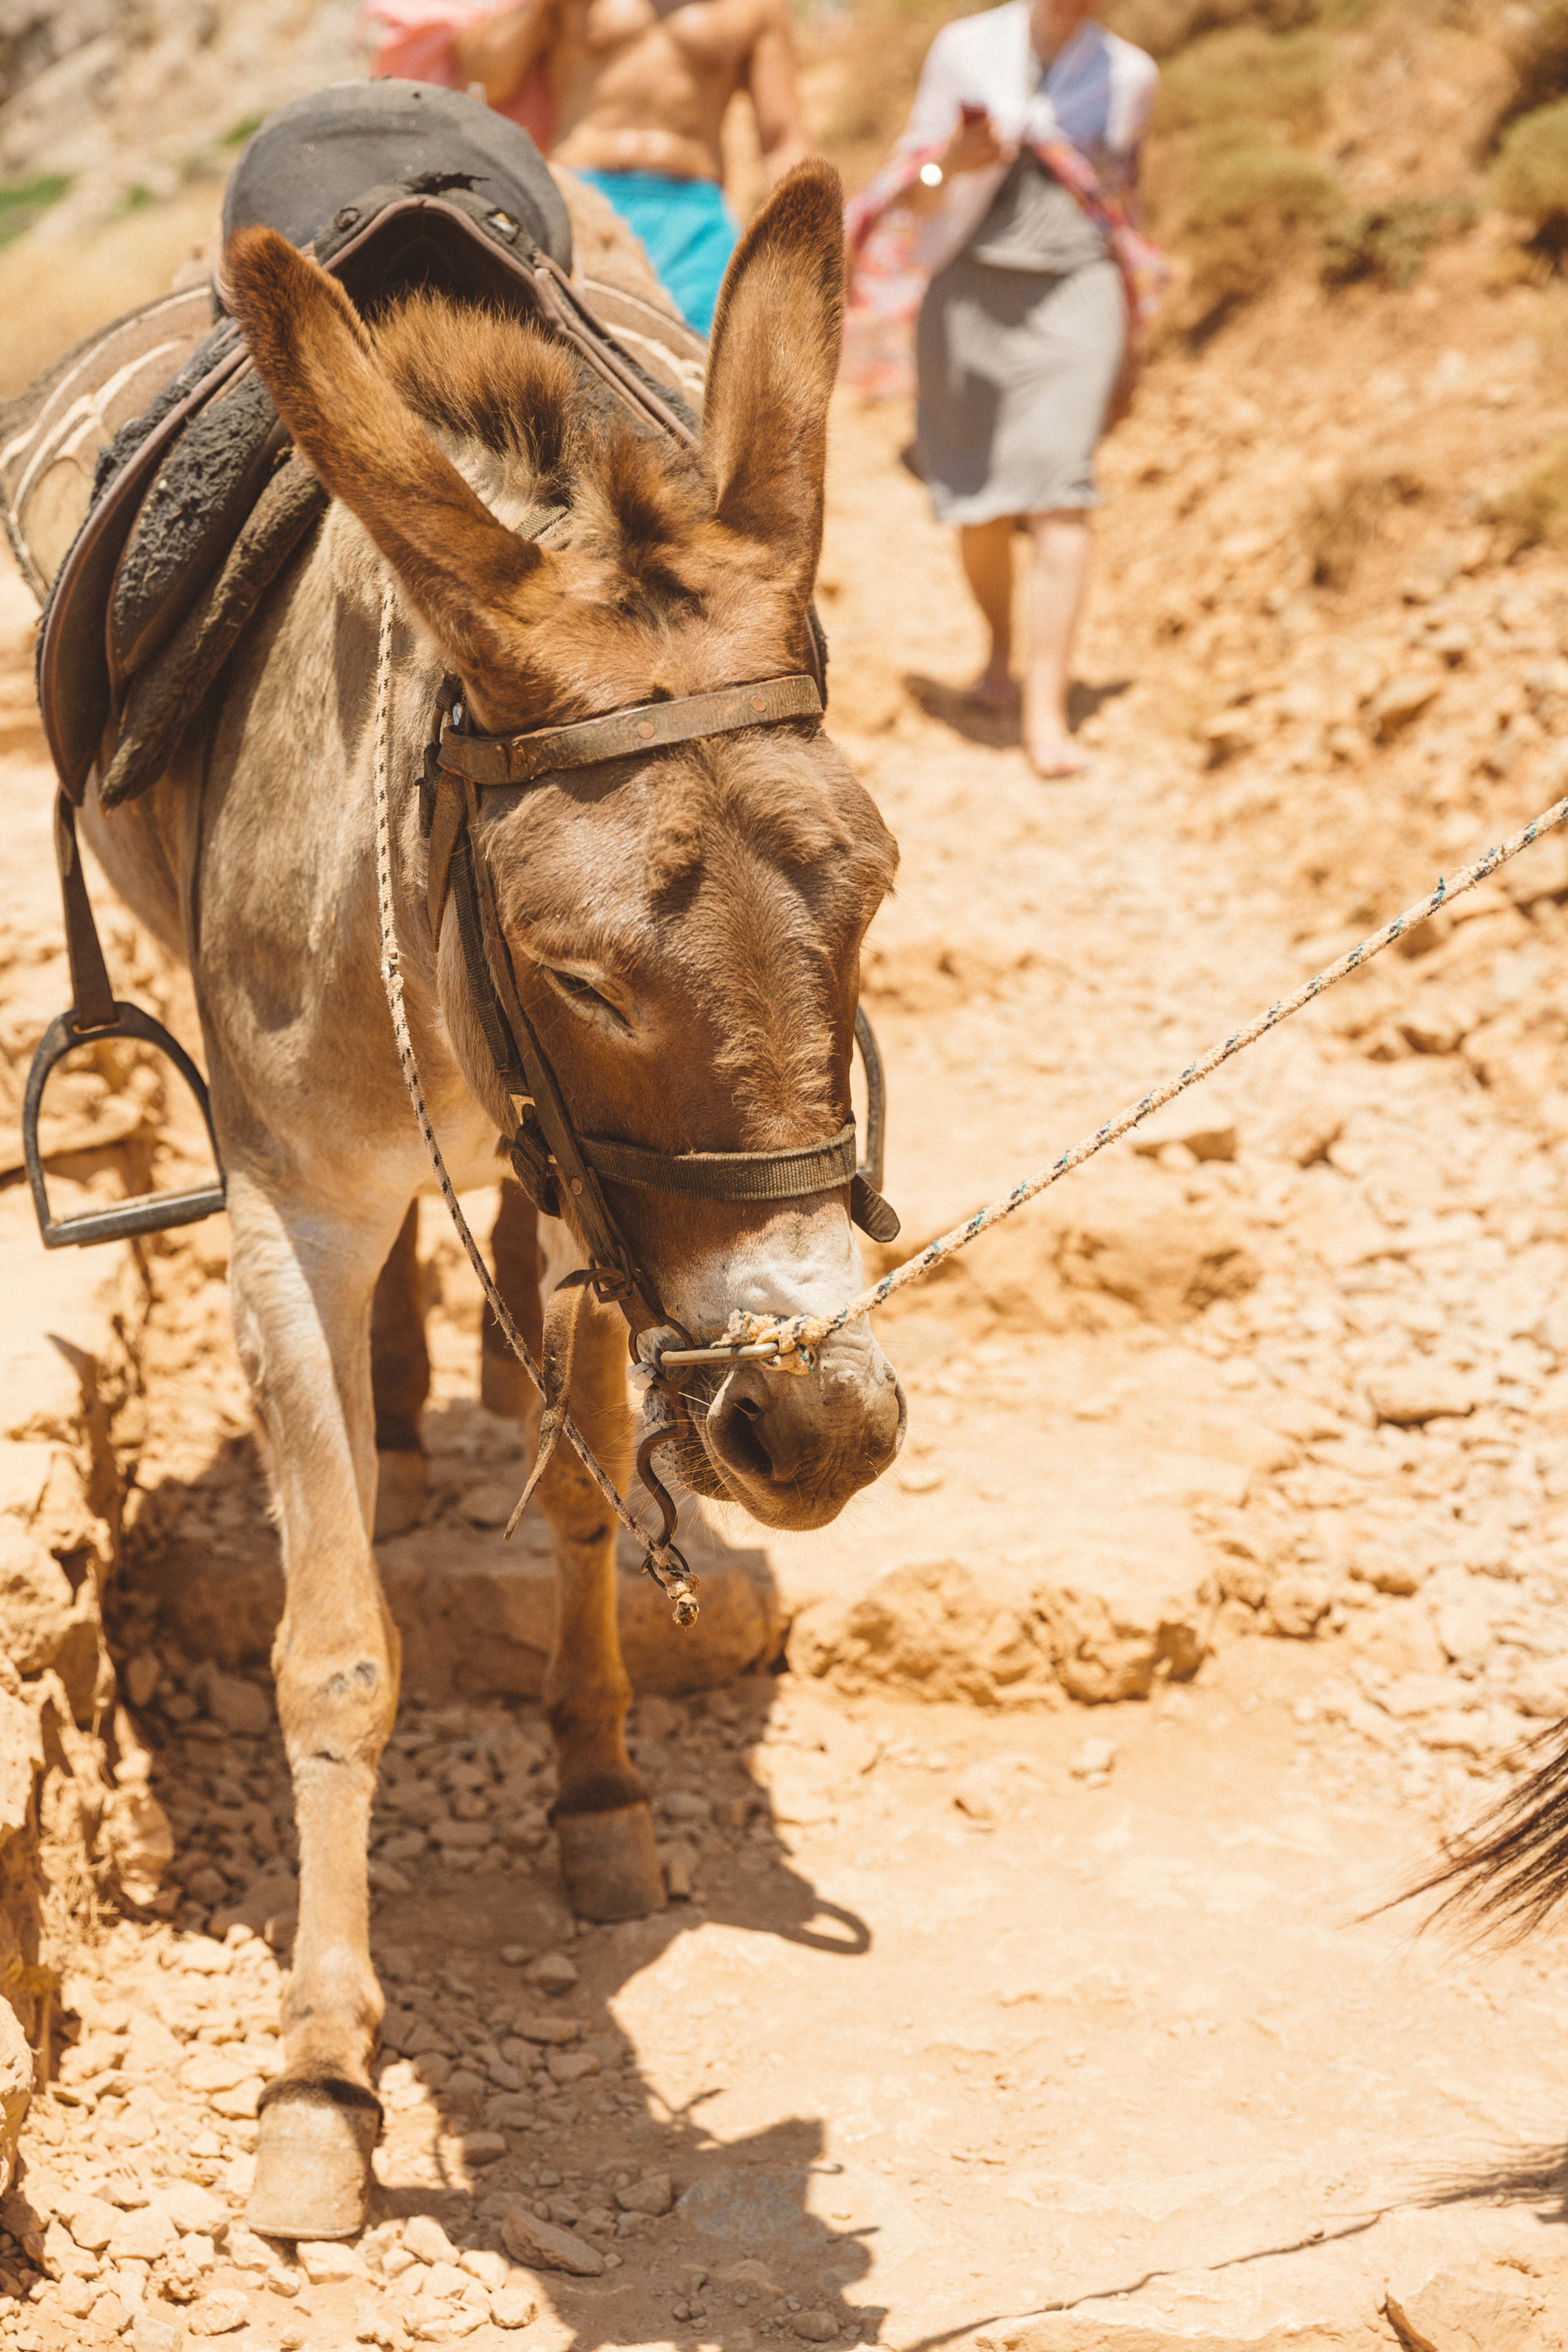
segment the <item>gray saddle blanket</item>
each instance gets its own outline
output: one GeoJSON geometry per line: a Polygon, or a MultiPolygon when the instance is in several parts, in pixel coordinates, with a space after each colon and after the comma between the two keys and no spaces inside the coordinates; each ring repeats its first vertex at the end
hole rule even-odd
{"type": "MultiPolygon", "coordinates": [[[[106,805],[132,797],[156,780],[260,598],[325,506],[325,494],[297,456],[222,302],[221,281],[143,305],[69,353],[21,399],[0,405],[0,514],[24,572],[46,606],[37,675],[44,727],[64,790],[79,802],[96,769],[106,805]]],[[[570,223],[557,186],[526,131],[464,97],[425,85],[384,81],[340,85],[297,102],[263,124],[237,166],[225,198],[224,232],[261,221],[316,254],[365,315],[424,285],[533,319],[575,352],[588,397],[619,401],[645,430],[689,436],[696,425],[684,395],[700,369],[703,344],[660,310],[617,288],[573,284],[570,223]]]]}

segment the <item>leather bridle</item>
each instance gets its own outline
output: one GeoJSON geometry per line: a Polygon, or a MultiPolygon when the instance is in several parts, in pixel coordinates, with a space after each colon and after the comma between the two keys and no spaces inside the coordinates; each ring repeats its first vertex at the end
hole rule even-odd
{"type": "Polygon", "coordinates": [[[667,1312],[605,1198],[605,1181],[679,1197],[740,1203],[787,1202],[850,1186],[852,1217],[876,1240],[889,1242],[899,1233],[897,1213],[858,1170],[854,1121],[821,1143],[771,1151],[676,1153],[577,1132],[541,1038],[521,1002],[498,910],[493,876],[475,824],[485,789],[534,785],[558,773],[721,734],[820,720],[824,705],[817,679],[796,674],[620,709],[588,720],[509,735],[485,734],[471,728],[455,681],[444,689],[438,734],[427,751],[421,793],[421,829],[427,845],[426,912],[437,948],[448,899],[455,913],[469,991],[492,1065],[511,1105],[515,1124],[506,1146],[516,1178],[540,1212],[557,1217],[568,1211],[589,1252],[590,1265],[581,1277],[604,1303],[619,1303],[635,1332],[639,1320],[690,1339],[667,1312]]]}

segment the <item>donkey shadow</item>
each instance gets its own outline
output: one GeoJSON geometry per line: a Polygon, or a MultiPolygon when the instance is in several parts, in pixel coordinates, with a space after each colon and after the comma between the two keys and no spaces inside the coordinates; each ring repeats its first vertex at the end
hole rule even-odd
{"type": "MultiPolygon", "coordinates": [[[[746,1770],[788,1685],[770,1653],[762,1670],[685,1698],[644,1697],[634,1709],[628,1742],[655,1799],[709,1786],[731,1791],[727,1820],[664,1814],[658,1824],[690,1896],[644,1920],[582,1928],[570,1916],[542,1818],[554,1768],[538,1762],[539,1839],[468,1866],[462,1849],[438,1843],[373,1870],[372,1947],[398,2042],[377,2062],[386,2115],[367,2243],[389,2251],[385,2224],[430,2214],[459,2251],[510,2252],[582,2347],[649,2343],[689,2328],[729,2352],[747,2352],[759,2321],[820,2311],[843,2334],[877,2336],[882,2309],[843,2301],[871,2267],[866,2233],[831,2225],[809,2210],[828,2162],[826,2117],[795,2115],[721,2139],[705,2113],[729,2088],[752,2085],[752,2034],[719,2066],[703,2055],[720,2024],[685,2020],[675,2084],[666,2057],[643,2058],[614,2011],[647,1970],[679,1981],[682,1949],[701,1927],[736,1929],[847,1961],[870,1950],[865,1922],[825,1899],[784,1848],[767,1798],[746,1770]],[[595,2276],[572,2278],[506,2248],[500,2224],[518,2199],[597,2249],[606,2266],[595,2276]],[[577,2027],[568,2051],[597,2062],[574,2083],[535,2065],[531,2085],[510,2094],[476,2049],[516,2051],[519,2026],[577,2027]],[[624,2214],[616,2191],[668,2175],[673,2211],[624,2214]],[[531,1982],[531,1959],[564,1951],[578,1979],[564,1993],[531,1982]]],[[[222,1935],[235,1918],[261,1932],[286,1960],[292,1924],[278,1895],[295,1852],[289,1785],[258,1642],[280,1598],[272,1531],[260,1517],[261,1470],[247,1440],[229,1440],[189,1481],[163,1480],[114,1600],[116,1647],[124,1654],[159,1653],[172,1666],[143,1713],[153,1780],[180,1837],[165,1910],[177,1930],[222,1935]],[[176,1594],[199,1574],[211,1590],[180,1609],[176,1594]],[[219,1667],[194,1661],[226,1629],[219,1667]],[[247,1881],[270,1890],[247,1910],[247,1881]]],[[[456,1607],[418,1657],[405,1622],[405,1694],[381,1780],[400,1757],[434,1779],[493,1752],[551,1748],[540,1703],[494,1688],[508,1664],[494,1624],[473,1636],[473,1684],[458,1698],[431,1680],[462,1631],[456,1607]]],[[[461,1564],[500,1538],[461,1518],[478,1486],[513,1472],[511,1433],[461,1398],[427,1409],[436,1515],[404,1544],[412,1568],[447,1549],[457,1561],[455,1601],[474,1585],[461,1564]]],[[[736,1548],[705,1522],[689,1538],[704,1594],[741,1580],[768,1600],[766,1557],[736,1548]]],[[[515,1544],[520,1585],[536,1584],[545,1559],[524,1525],[515,1544]]],[[[372,1852],[402,1821],[378,1813],[372,1852]]]]}
{"type": "MultiPolygon", "coordinates": [[[[499,2246],[505,2211],[519,2194],[600,2248],[616,2264],[594,2279],[534,2273],[582,2352],[614,2344],[643,2345],[692,2328],[703,2343],[749,2352],[758,2322],[796,2305],[826,2314],[837,2332],[877,2338],[887,2311],[842,2299],[871,2267],[864,2235],[831,2225],[808,2210],[813,2180],[839,2168],[826,2160],[826,2119],[794,2115],[726,2140],[706,2126],[703,2110],[734,2083],[730,2069],[700,2063],[709,2004],[682,2033],[684,2072],[703,2078],[662,2096],[650,2076],[671,2057],[641,2058],[614,2011],[644,1971],[664,1966],[672,2006],[681,2004],[680,1946],[702,1927],[735,1927],[850,1960],[870,1949],[870,1932],[855,1915],[826,1902],[783,1853],[765,1809],[748,1826],[743,1871],[733,1850],[700,1863],[695,1900],[647,1919],[575,1934],[551,1867],[530,1880],[466,1881],[456,1906],[432,1885],[376,1907],[372,1947],[390,1994],[422,2018],[449,2021],[454,1985],[469,1991],[466,2013],[508,2020],[527,2006],[582,2028],[574,2049],[598,2059],[600,2070],[554,2098],[539,2097],[534,2119],[506,2133],[509,2153],[478,2169],[463,2152],[494,2100],[450,2097],[444,2087],[410,2101],[412,2136],[390,2115],[371,2223],[431,2213],[458,2246],[499,2246]],[[531,1993],[497,1955],[519,1943],[558,1948],[565,1937],[579,1982],[562,1997],[531,1993]],[[668,2175],[676,2199],[667,2216],[620,2218],[614,2184],[646,2180],[668,2175]]],[[[776,1685],[769,1676],[708,1696],[742,1709],[752,1737],[763,1736],[776,1685]]],[[[700,1736],[707,1705],[685,1712],[700,1736]]],[[[650,1780],[659,1776],[642,1742],[650,1780]]]]}

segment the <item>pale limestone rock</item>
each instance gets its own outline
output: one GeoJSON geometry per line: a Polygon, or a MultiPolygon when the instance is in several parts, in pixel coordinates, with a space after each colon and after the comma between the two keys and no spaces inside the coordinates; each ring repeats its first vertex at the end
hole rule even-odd
{"type": "Polygon", "coordinates": [[[237,2289],[220,2289],[205,2297],[192,2308],[188,2322],[190,2333],[199,2337],[216,2337],[233,2333],[246,2326],[250,2316],[249,2300],[244,2291],[237,2289]]]}
{"type": "MultiPolygon", "coordinates": [[[[510,1546],[498,1534],[447,1523],[416,1529],[376,1546],[384,1589],[405,1643],[404,1688],[421,1698],[540,1696],[554,1633],[558,1592],[547,1526],[531,1512],[510,1546]]],[[[635,1691],[680,1694],[726,1685],[742,1674],[764,1672],[782,1654],[788,1620],[762,1549],[740,1549],[703,1569],[701,1615],[691,1628],[675,1628],[668,1605],[651,1580],[634,1572],[641,1559],[626,1538],[615,1587],[622,1654],[635,1691]]],[[[282,1606],[282,1577],[275,1558],[265,1551],[242,1561],[209,1560],[199,1579],[186,1574],[174,1548],[165,1576],[155,1565],[150,1570],[169,1630],[193,1655],[216,1657],[227,1666],[267,1657],[282,1606]]]]}
{"type": "Polygon", "coordinates": [[[14,2173],[18,2138],[32,2093],[34,2075],[33,2054],[15,2012],[7,2002],[0,1999],[0,2192],[9,2188],[14,2173]]]}
{"type": "Polygon", "coordinates": [[[537,1989],[552,1995],[564,1994],[578,1983],[578,1972],[574,1965],[563,1952],[552,1951],[544,1954],[531,1963],[526,1971],[528,1981],[537,1989]]]}
{"type": "Polygon", "coordinates": [[[572,2231],[538,2219],[520,2200],[500,2221],[501,2235],[509,2252],[521,2263],[531,2267],[562,2271],[575,2276],[600,2276],[605,2268],[605,2260],[599,2251],[572,2231]]]}
{"type": "Polygon", "coordinates": [[[116,1790],[110,1799],[102,1824],[101,1842],[114,1869],[123,1896],[133,1905],[145,1906],[153,1902],[160,1889],[163,1874],[174,1858],[175,1843],[173,1829],[163,1805],[140,1780],[132,1780],[116,1790]]]}
{"type": "Polygon", "coordinates": [[[660,2217],[669,2212],[674,2203],[673,2183],[668,2173],[647,2173],[630,2187],[616,2191],[616,2202],[624,2211],[660,2217]]]}
{"type": "Polygon", "coordinates": [[[213,2234],[226,2217],[226,2208],[207,2189],[192,2180],[174,2180],[159,2189],[155,2201],[163,2208],[182,2235],[200,2233],[213,2234]]]}
{"type": "Polygon", "coordinates": [[[47,1443],[12,1440],[0,1443],[0,1512],[17,1517],[25,1526],[31,1526],[41,1506],[54,1464],[56,1448],[47,1443]]]}
{"type": "Polygon", "coordinates": [[[267,1696],[258,1685],[238,1676],[215,1672],[208,1677],[205,1702],[208,1713],[229,1731],[248,1737],[265,1737],[273,1728],[273,1709],[267,1696]]]}
{"type": "Polygon", "coordinates": [[[128,2029],[125,2071],[134,2076],[147,2078],[166,2076],[177,2069],[183,2055],[182,2045],[170,2030],[148,2011],[139,2010],[132,2014],[128,2029]]]}
{"type": "Polygon", "coordinates": [[[231,2266],[247,2273],[264,2275],[269,2272],[276,2259],[274,2249],[271,2244],[242,2223],[231,2224],[225,2241],[225,2258],[231,2266]]]}
{"type": "Polygon", "coordinates": [[[241,1924],[256,1934],[264,1934],[268,1922],[297,1910],[299,1895],[298,1883],[285,1864],[274,1863],[265,1865],[237,1902],[221,1906],[214,1912],[211,1924],[216,1937],[225,1935],[233,1924],[241,1924]]]}
{"type": "Polygon", "coordinates": [[[1389,2284],[1385,2308],[1389,2318],[1409,2352],[1531,2352],[1538,2341],[1535,2302],[1525,2293],[1511,2286],[1493,2284],[1446,2269],[1411,2284],[1389,2284]]]}
{"type": "Polygon", "coordinates": [[[38,1712],[22,1696],[19,1680],[12,1667],[7,1686],[5,1672],[0,1669],[0,1845],[23,1826],[27,1818],[37,1774],[42,1768],[44,1752],[38,1712]]]}
{"type": "Polygon", "coordinates": [[[352,2244],[334,2242],[302,2242],[295,2248],[299,2263],[311,2286],[364,2276],[364,2263],[357,2248],[352,2244]]]}
{"type": "Polygon", "coordinates": [[[431,2215],[416,2215],[407,2224],[403,2234],[403,2244],[410,2253],[427,2265],[456,2263],[458,2257],[449,2237],[440,2223],[431,2215]]]}
{"type": "Polygon", "coordinates": [[[464,2251],[457,2258],[458,2267],[493,2293],[502,2291],[508,2284],[511,2276],[511,2267],[500,2253],[488,2248],[464,2251]]]}
{"type": "Polygon", "coordinates": [[[138,2210],[119,2213],[106,2250],[110,2259],[153,2262],[172,2251],[177,2242],[176,2226],[167,2212],[157,2206],[151,2205],[138,2210]]]}
{"type": "Polygon", "coordinates": [[[492,2294],[490,2307],[493,2323],[501,2329],[515,2330],[528,2326],[537,2315],[537,2300],[525,2284],[514,2281],[492,2294]]]}
{"type": "Polygon", "coordinates": [[[1157,1677],[1180,1683],[1195,1674],[1208,1648],[1206,1615],[1201,1593],[1174,1588],[1158,1570],[1130,1561],[1120,1577],[1109,1573],[1098,1588],[1078,1583],[1043,1584],[1036,1589],[1034,1602],[1052,1651],[1058,1678],[1071,1697],[1090,1703],[1147,1696],[1157,1677]]]}
{"type": "Polygon", "coordinates": [[[1039,1642],[1031,1612],[998,1603],[963,1562],[946,1559],[911,1563],[890,1570],[864,1593],[847,1603],[821,1601],[797,1618],[791,1651],[792,1664],[809,1675],[832,1679],[850,1691],[879,1684],[935,1700],[993,1700],[1002,1685],[1020,1692],[1047,1687],[1053,1677],[1049,1646],[1039,1642]]]}
{"type": "Polygon", "coordinates": [[[116,2209],[100,2197],[60,2200],[60,2210],[75,2242],[85,2252],[103,2253],[115,2233],[119,2218],[116,2209]]]}
{"type": "Polygon", "coordinates": [[[1480,1393],[1475,1379],[1434,1364],[1408,1366],[1382,1373],[1368,1383],[1367,1397],[1378,1420],[1399,1427],[1415,1427],[1438,1418],[1468,1416],[1476,1408],[1480,1393]]]}
{"type": "Polygon", "coordinates": [[[64,1643],[73,1618],[75,1599],[70,1583],[53,1556],[27,1531],[8,1517],[0,1519],[0,1643],[23,1675],[36,1675],[54,1663],[64,1643]]]}

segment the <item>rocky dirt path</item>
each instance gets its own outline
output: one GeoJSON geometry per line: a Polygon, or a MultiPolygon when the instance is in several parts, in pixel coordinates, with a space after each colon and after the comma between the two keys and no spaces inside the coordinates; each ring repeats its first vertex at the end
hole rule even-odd
{"type": "MultiPolygon", "coordinates": [[[[390,1992],[379,2212],[360,2248],[288,2251],[250,2239],[239,2219],[291,1921],[288,1799],[258,1650],[276,1571],[223,1307],[221,1227],[171,1239],[145,1259],[144,1392],[115,1432],[133,1477],[114,1640],[177,1851],[165,1896],[87,1941],[67,1995],[80,2034],[30,2115],[0,2245],[0,2339],[26,2352],[205,2338],[331,2352],[351,2341],[689,2347],[867,2340],[1135,2352],[1424,2345],[1464,2352],[1568,2343],[1568,2271],[1558,2250],[1563,2055],[1552,1996],[1562,1939],[1484,1963],[1361,1913],[1395,1890],[1568,1695],[1561,1500],[1568,1477],[1557,983],[1568,961],[1568,868],[1548,850],[1394,969],[1352,984],[1147,1139],[1100,1161],[886,1320],[912,1401],[905,1459],[826,1536],[757,1547],[742,1527],[703,1520],[692,1546],[730,1613],[698,1679],[787,1659],[693,1696],[651,1633],[636,1729],[663,1817],[672,1908],[655,1922],[573,1935],[552,1871],[533,1601],[479,1643],[448,1632],[401,1717],[376,1831],[376,1952],[390,1992]]],[[[1202,602],[1201,522],[1182,541],[1170,460],[1204,462],[1170,375],[1118,450],[1108,581],[1084,652],[1097,766],[1086,782],[1044,788],[953,695],[979,655],[947,547],[896,461],[897,419],[841,412],[825,586],[837,727],[904,845],[900,893],[875,929],[866,982],[894,1087],[889,1185],[913,1247],[1341,945],[1354,910],[1286,857],[1366,858],[1367,812],[1279,803],[1341,716],[1274,703],[1216,734],[1193,698],[1196,659],[1124,592],[1157,529],[1202,602]]],[[[429,1216],[437,1381],[427,1523],[387,1554],[399,1608],[461,1630],[519,1585],[495,1529],[516,1441],[475,1404],[475,1304],[429,1216]]],[[[0,987],[14,1063],[63,998],[44,887],[28,866],[27,919],[0,987]]],[[[41,839],[42,780],[18,697],[2,785],[41,839]]],[[[1512,579],[1514,635],[1552,635],[1554,578],[1512,579]]],[[[111,1184],[112,1168],[61,1149],[59,1181],[111,1184]]],[[[1500,598],[1496,578],[1454,572],[1446,595],[1500,598]]],[[[1551,755],[1541,719],[1518,787],[1551,755]]]]}

